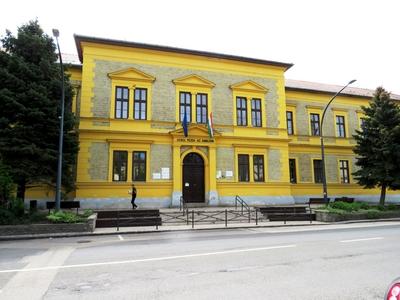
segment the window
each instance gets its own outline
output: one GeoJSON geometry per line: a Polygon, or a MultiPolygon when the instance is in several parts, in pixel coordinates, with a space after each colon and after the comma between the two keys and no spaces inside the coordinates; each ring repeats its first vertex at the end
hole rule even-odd
{"type": "Polygon", "coordinates": [[[254,155],[253,158],[253,168],[254,174],[253,172],[255,182],[263,182],[264,180],[264,159],[263,155],[254,155]]]}
{"type": "Polygon", "coordinates": [[[238,169],[239,181],[244,182],[248,182],[249,180],[249,155],[241,154],[239,154],[238,157],[238,169]]]}
{"type": "Polygon", "coordinates": [[[292,135],[294,134],[293,119],[293,112],[291,111],[286,111],[287,125],[287,131],[288,135],[292,135]]]}
{"type": "Polygon", "coordinates": [[[319,136],[320,134],[320,119],[319,114],[312,113],[310,114],[311,130],[311,135],[315,136],[319,136]]]}
{"type": "Polygon", "coordinates": [[[196,97],[196,122],[204,124],[207,123],[207,94],[197,94],[196,97]]]}
{"type": "Polygon", "coordinates": [[[260,127],[262,126],[261,113],[261,99],[252,99],[251,102],[251,108],[252,126],[255,127],[260,127]]]}
{"type": "Polygon", "coordinates": [[[113,151],[113,181],[126,181],[127,179],[127,161],[128,155],[127,151],[113,151]]]}
{"type": "Polygon", "coordinates": [[[296,166],[296,160],[294,159],[289,159],[289,171],[290,179],[290,183],[297,183],[296,166]]]}
{"type": "Polygon", "coordinates": [[[315,159],[314,161],[313,159],[314,177],[314,182],[317,183],[322,183],[323,181],[323,171],[322,160],[318,159],[315,159]]]}
{"type": "Polygon", "coordinates": [[[137,120],[146,120],[147,110],[147,89],[141,88],[136,88],[134,92],[134,119],[137,120]]]}
{"type": "Polygon", "coordinates": [[[337,136],[340,137],[346,137],[345,128],[345,117],[343,116],[337,115],[336,118],[336,122],[337,136]]]}
{"type": "Polygon", "coordinates": [[[237,119],[237,125],[240,126],[247,126],[247,102],[246,98],[242,97],[237,97],[236,100],[237,119]]]}
{"type": "Polygon", "coordinates": [[[349,176],[349,164],[348,160],[341,160],[339,161],[340,175],[340,182],[343,183],[350,183],[349,176]]]}
{"type": "Polygon", "coordinates": [[[146,152],[144,151],[134,151],[133,154],[133,166],[132,171],[133,169],[132,180],[135,181],[146,181],[146,152]]]}
{"type": "Polygon", "coordinates": [[[187,121],[189,124],[191,121],[191,94],[187,92],[180,92],[180,121],[182,122],[184,118],[185,113],[186,111],[186,115],[187,121]]]}
{"type": "Polygon", "coordinates": [[[122,119],[126,119],[128,118],[129,108],[129,89],[126,87],[116,87],[115,100],[115,118],[122,119]]]}

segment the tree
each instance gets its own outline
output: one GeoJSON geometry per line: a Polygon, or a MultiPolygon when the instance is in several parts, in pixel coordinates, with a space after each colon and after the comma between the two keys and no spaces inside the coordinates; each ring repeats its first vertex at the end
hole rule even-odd
{"type": "Polygon", "coordinates": [[[380,205],[384,205],[387,188],[394,190],[400,189],[400,112],[399,107],[394,101],[390,100],[390,94],[381,87],[377,87],[369,107],[362,107],[365,116],[361,130],[357,130],[354,136],[357,143],[354,152],[357,157],[356,165],[360,168],[353,174],[360,185],[366,188],[381,187],[380,205]]]}
{"type": "MultiPolygon", "coordinates": [[[[44,184],[53,185],[56,180],[58,152],[59,124],[61,89],[61,76],[60,67],[57,61],[56,49],[52,38],[45,34],[36,20],[19,27],[17,37],[13,36],[11,32],[7,31],[5,37],[1,40],[2,46],[0,50],[0,155],[3,159],[3,163],[9,166],[10,174],[17,185],[17,197],[24,200],[26,187],[33,184],[44,184]]],[[[72,174],[72,169],[75,164],[78,148],[78,139],[77,134],[74,130],[75,120],[71,110],[72,104],[72,89],[68,76],[65,76],[65,107],[63,173],[63,184],[67,191],[73,188],[74,180],[72,174]]]]}

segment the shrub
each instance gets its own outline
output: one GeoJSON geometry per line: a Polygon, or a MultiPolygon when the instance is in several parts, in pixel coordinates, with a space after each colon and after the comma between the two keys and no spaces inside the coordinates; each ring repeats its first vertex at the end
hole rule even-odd
{"type": "Polygon", "coordinates": [[[0,225],[6,225],[13,224],[14,221],[15,223],[15,218],[14,214],[7,209],[3,208],[0,208],[0,225]]]}
{"type": "Polygon", "coordinates": [[[400,207],[397,205],[395,204],[391,204],[387,206],[387,210],[396,210],[400,209],[400,207]]]}
{"type": "Polygon", "coordinates": [[[18,217],[23,217],[25,212],[24,205],[24,201],[20,199],[16,198],[18,199],[13,198],[9,203],[9,210],[15,217],[20,218],[18,217]]]}
{"type": "Polygon", "coordinates": [[[1,159],[0,161],[0,206],[2,203],[5,207],[6,206],[11,197],[11,195],[14,189],[14,184],[9,172],[10,171],[8,167],[2,163],[1,159]]]}
{"type": "Polygon", "coordinates": [[[60,211],[58,212],[51,212],[47,217],[48,220],[54,223],[78,223],[83,221],[83,218],[76,214],[71,212],[66,212],[60,211]]]}
{"type": "Polygon", "coordinates": [[[370,219],[376,219],[380,217],[380,212],[379,210],[371,209],[372,210],[368,210],[367,213],[367,218],[370,219]]]}

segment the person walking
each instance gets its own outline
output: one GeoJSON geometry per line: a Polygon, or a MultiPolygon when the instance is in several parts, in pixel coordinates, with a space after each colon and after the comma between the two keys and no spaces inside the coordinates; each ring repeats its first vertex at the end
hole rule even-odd
{"type": "Polygon", "coordinates": [[[135,201],[137,195],[137,191],[135,186],[136,185],[132,184],[132,188],[129,192],[130,195],[131,193],[131,200],[132,208],[133,210],[137,208],[137,204],[136,206],[135,201]]]}

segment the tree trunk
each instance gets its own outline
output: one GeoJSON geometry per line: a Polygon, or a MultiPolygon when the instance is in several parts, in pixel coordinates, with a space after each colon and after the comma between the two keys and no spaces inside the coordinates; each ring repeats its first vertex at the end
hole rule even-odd
{"type": "Polygon", "coordinates": [[[379,203],[382,207],[385,203],[386,189],[386,183],[383,183],[381,189],[380,201],[379,203]]]}
{"type": "Polygon", "coordinates": [[[26,181],[27,180],[23,179],[18,182],[17,191],[17,198],[23,200],[25,200],[26,182],[26,181]]]}

